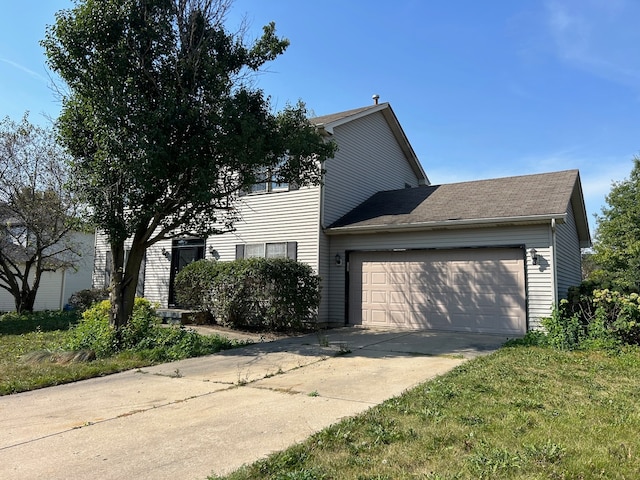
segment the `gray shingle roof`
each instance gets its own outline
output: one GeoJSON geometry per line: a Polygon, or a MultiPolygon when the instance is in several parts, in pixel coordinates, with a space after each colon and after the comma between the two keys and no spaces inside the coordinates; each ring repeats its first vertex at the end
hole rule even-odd
{"type": "MultiPolygon", "coordinates": [[[[493,219],[513,219],[540,216],[562,216],[567,210],[580,176],[576,169],[558,172],[447,184],[379,192],[374,195],[332,224],[329,228],[352,227],[399,226],[403,225],[437,223],[451,221],[477,221],[493,219]]],[[[576,212],[577,217],[583,212],[576,212]]]]}
{"type": "MultiPolygon", "coordinates": [[[[309,119],[312,124],[317,125],[323,125],[340,120],[341,120],[350,116],[353,116],[371,109],[378,108],[378,105],[370,105],[368,106],[354,109],[313,118],[309,119]]],[[[383,106],[383,103],[379,104],[383,106]]]]}

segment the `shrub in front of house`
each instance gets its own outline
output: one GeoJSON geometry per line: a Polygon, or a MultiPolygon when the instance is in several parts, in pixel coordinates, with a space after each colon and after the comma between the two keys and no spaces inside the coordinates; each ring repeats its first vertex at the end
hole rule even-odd
{"type": "Polygon", "coordinates": [[[546,343],[557,348],[570,350],[582,348],[614,348],[624,345],[640,345],[640,296],[636,293],[624,293],[607,289],[598,289],[596,285],[584,281],[581,286],[571,289],[567,300],[562,300],[549,318],[543,319],[542,323],[546,330],[546,343]]]}
{"type": "Polygon", "coordinates": [[[106,358],[126,350],[135,351],[141,356],[155,362],[168,361],[215,353],[221,350],[235,347],[242,344],[216,335],[205,336],[183,327],[163,327],[151,302],[143,298],[136,298],[132,316],[127,325],[120,331],[119,340],[115,330],[109,323],[110,302],[106,300],[96,304],[83,313],[81,321],[70,331],[69,339],[64,349],[74,351],[89,351],[95,353],[95,358],[106,358]]]}
{"type": "Polygon", "coordinates": [[[106,288],[92,288],[90,289],[84,289],[73,293],[69,299],[68,305],[73,309],[78,311],[83,312],[97,303],[101,301],[109,299],[109,290],[106,288]]]}
{"type": "Polygon", "coordinates": [[[117,338],[115,329],[109,324],[109,316],[110,304],[108,300],[97,303],[83,312],[81,321],[70,331],[66,349],[71,351],[90,350],[94,352],[97,358],[104,358],[113,355],[117,349],[117,338]]]}
{"type": "Polygon", "coordinates": [[[175,284],[177,300],[183,306],[211,313],[219,324],[236,328],[249,328],[275,331],[290,330],[298,330],[308,328],[316,322],[320,298],[320,279],[308,265],[288,259],[272,259],[254,258],[225,262],[202,260],[193,263],[184,268],[176,278],[175,284]]]}

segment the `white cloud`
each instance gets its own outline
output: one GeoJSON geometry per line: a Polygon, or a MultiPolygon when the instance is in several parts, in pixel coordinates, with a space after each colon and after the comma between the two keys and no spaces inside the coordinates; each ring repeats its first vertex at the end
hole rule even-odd
{"type": "Polygon", "coordinates": [[[47,78],[28,68],[18,63],[5,58],[0,57],[0,61],[5,63],[35,78],[44,82],[47,82],[47,78]]]}
{"type": "Polygon", "coordinates": [[[554,43],[555,52],[561,60],[576,68],[586,71],[594,75],[622,85],[640,87],[640,62],[636,53],[637,45],[640,40],[640,32],[637,28],[637,19],[640,14],[640,3],[620,0],[582,0],[578,1],[566,0],[551,0],[546,2],[546,23],[554,43]]]}

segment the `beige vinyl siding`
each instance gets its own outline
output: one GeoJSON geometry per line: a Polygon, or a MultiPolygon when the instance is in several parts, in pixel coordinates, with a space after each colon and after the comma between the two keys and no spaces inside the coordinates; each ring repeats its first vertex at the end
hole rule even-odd
{"type": "Polygon", "coordinates": [[[335,254],[331,254],[329,238],[321,231],[319,223],[317,226],[319,235],[318,242],[319,246],[318,255],[319,260],[317,274],[318,273],[321,279],[321,300],[318,315],[318,323],[325,324],[329,323],[329,297],[328,293],[329,283],[329,278],[332,266],[335,264],[335,254]]]}
{"type": "MultiPolygon", "coordinates": [[[[347,250],[377,250],[442,248],[447,249],[498,246],[511,246],[524,245],[526,249],[535,248],[539,256],[539,265],[532,265],[530,256],[527,254],[525,267],[526,271],[529,328],[540,328],[540,319],[549,315],[554,301],[553,278],[551,267],[551,240],[549,225],[531,225],[494,228],[490,227],[477,229],[403,232],[350,235],[331,235],[332,256],[337,252],[344,256],[347,250]]],[[[332,265],[330,271],[328,296],[330,309],[329,317],[332,324],[345,324],[345,266],[340,267],[332,265]]]]}
{"type": "Polygon", "coordinates": [[[102,232],[96,229],[95,236],[95,252],[94,265],[92,277],[92,284],[93,288],[105,288],[109,286],[107,282],[105,270],[107,261],[107,256],[110,249],[106,235],[102,232]]]}
{"type": "Polygon", "coordinates": [[[317,273],[319,268],[318,250],[319,246],[319,209],[320,187],[308,187],[293,191],[248,195],[241,197],[236,204],[239,216],[235,224],[235,231],[209,237],[206,244],[206,257],[209,258],[211,249],[216,250],[221,261],[235,260],[236,245],[241,244],[297,242],[297,260],[310,265],[317,273]]]}
{"type": "Polygon", "coordinates": [[[382,113],[378,112],[336,127],[335,126],[333,139],[340,145],[335,157],[326,161],[323,226],[328,226],[359,204],[378,191],[399,189],[405,187],[405,183],[414,187],[418,185],[418,180],[387,123],[382,113]]]}
{"type": "MultiPolygon", "coordinates": [[[[209,237],[206,242],[205,258],[212,258],[211,251],[215,250],[220,261],[230,261],[235,259],[236,245],[241,244],[264,243],[297,242],[297,260],[309,264],[317,273],[319,269],[319,207],[320,187],[307,187],[292,191],[247,195],[239,198],[236,206],[238,210],[238,219],[235,224],[235,231],[209,237]]],[[[164,308],[168,306],[171,260],[161,253],[163,248],[170,253],[172,249],[172,240],[165,240],[155,244],[147,250],[145,267],[144,296],[164,308]]],[[[96,264],[93,280],[95,286],[102,286],[104,282],[104,271],[108,246],[103,235],[99,235],[96,244],[96,264]]]]}
{"type": "Polygon", "coordinates": [[[572,207],[569,205],[567,216],[565,223],[556,225],[556,266],[557,270],[558,298],[566,298],[569,287],[576,286],[580,284],[582,278],[581,265],[581,252],[575,220],[572,207]]]}
{"type": "MultiPolygon", "coordinates": [[[[142,278],[139,282],[144,297],[151,301],[159,304],[161,308],[166,308],[168,304],[169,280],[171,260],[166,258],[162,253],[162,248],[165,248],[167,252],[171,252],[172,240],[164,240],[154,245],[147,250],[144,267],[140,269],[142,278]]],[[[93,275],[93,288],[99,288],[108,287],[105,271],[106,261],[109,248],[106,237],[103,232],[96,232],[95,253],[95,261],[93,275]]],[[[125,244],[125,248],[129,247],[130,243],[128,240],[125,244]]]]}
{"type": "Polygon", "coordinates": [[[167,308],[169,300],[169,291],[171,260],[172,240],[163,240],[153,245],[147,249],[146,256],[144,284],[144,297],[151,301],[159,304],[163,308],[167,308]],[[162,253],[163,247],[168,254],[169,259],[162,253]]]}

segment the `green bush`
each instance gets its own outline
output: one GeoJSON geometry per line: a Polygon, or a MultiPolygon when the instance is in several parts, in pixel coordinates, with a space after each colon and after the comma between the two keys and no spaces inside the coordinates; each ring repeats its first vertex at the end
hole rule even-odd
{"type": "Polygon", "coordinates": [[[176,299],[179,305],[185,308],[190,308],[205,311],[209,310],[212,301],[211,297],[217,277],[224,271],[224,268],[228,263],[206,260],[199,260],[188,265],[182,269],[175,279],[175,283],[176,299]]]}
{"type": "Polygon", "coordinates": [[[547,343],[557,348],[571,350],[581,348],[616,348],[622,345],[640,345],[640,296],[636,293],[623,293],[606,289],[597,289],[595,284],[588,282],[584,282],[581,286],[571,290],[567,300],[562,300],[550,317],[541,321],[547,332],[547,343]]]}
{"type": "Polygon", "coordinates": [[[223,349],[232,348],[241,344],[218,336],[204,336],[183,327],[166,327],[162,326],[153,306],[149,301],[143,298],[136,298],[132,316],[127,325],[120,331],[119,340],[115,330],[109,323],[110,302],[106,300],[94,305],[83,313],[82,320],[72,330],[67,344],[65,348],[72,351],[89,350],[95,353],[96,358],[105,358],[125,350],[137,351],[144,357],[156,362],[169,361],[215,353],[223,349]]]}
{"type": "Polygon", "coordinates": [[[316,321],[320,297],[320,280],[308,265],[286,259],[269,259],[255,258],[224,262],[202,260],[191,264],[184,268],[176,278],[176,295],[179,303],[198,310],[210,312],[219,324],[238,328],[253,328],[271,330],[293,330],[308,327],[316,321]]]}
{"type": "Polygon", "coordinates": [[[74,351],[85,350],[92,350],[95,354],[97,358],[104,358],[113,355],[117,349],[117,339],[116,330],[109,324],[109,316],[110,304],[108,300],[104,300],[85,311],[82,315],[82,319],[71,331],[66,349],[74,351]]]}
{"type": "Polygon", "coordinates": [[[68,305],[76,311],[83,312],[95,304],[101,301],[109,299],[109,290],[106,288],[93,288],[81,290],[72,294],[69,300],[68,305]]]}
{"type": "Polygon", "coordinates": [[[156,328],[161,322],[160,318],[156,313],[155,309],[149,300],[137,297],[134,301],[134,306],[132,316],[127,324],[122,330],[120,347],[124,349],[134,349],[147,338],[153,336],[156,328]]]}
{"type": "Polygon", "coordinates": [[[569,302],[563,299],[558,307],[553,310],[551,317],[545,318],[541,322],[547,333],[546,343],[551,346],[559,349],[568,350],[576,349],[586,337],[586,324],[584,326],[578,313],[573,313],[568,306],[569,302]]]}

